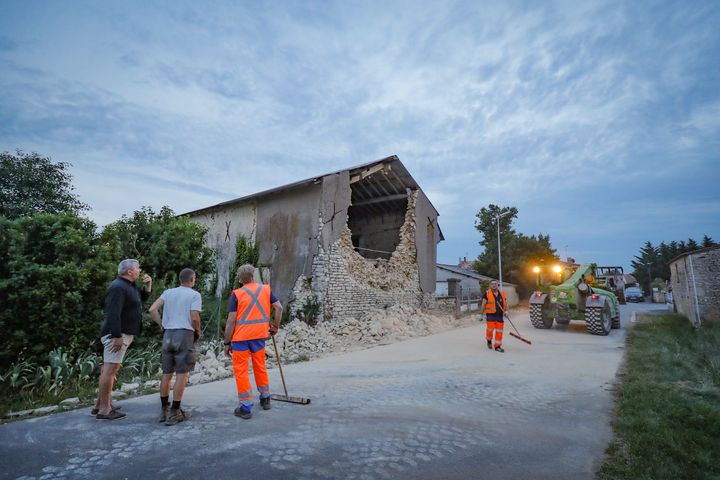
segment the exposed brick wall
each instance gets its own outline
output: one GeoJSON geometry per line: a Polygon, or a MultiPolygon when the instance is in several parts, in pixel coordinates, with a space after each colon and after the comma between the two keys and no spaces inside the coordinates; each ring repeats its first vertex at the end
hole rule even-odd
{"type": "Polygon", "coordinates": [[[688,317],[694,325],[699,326],[703,324],[714,322],[720,322],[720,247],[716,247],[681,256],[670,264],[673,299],[678,312],[688,317]]]}
{"type": "MultiPolygon", "coordinates": [[[[311,281],[302,275],[297,279],[293,293],[294,298],[290,306],[292,313],[297,312],[310,295],[316,295],[323,305],[322,317],[326,319],[358,318],[372,308],[386,308],[397,304],[426,308],[434,306],[433,295],[421,293],[419,283],[415,241],[415,203],[418,196],[416,192],[409,197],[405,220],[400,230],[400,241],[389,260],[379,259],[366,259],[354,250],[351,240],[351,231],[346,227],[337,240],[326,251],[321,245],[313,261],[311,281]]],[[[321,231],[324,223],[320,221],[321,231]]]]}

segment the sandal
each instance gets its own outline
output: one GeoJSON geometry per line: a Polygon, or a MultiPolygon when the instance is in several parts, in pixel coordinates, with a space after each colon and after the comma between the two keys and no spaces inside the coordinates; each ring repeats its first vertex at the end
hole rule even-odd
{"type": "Polygon", "coordinates": [[[111,410],[108,414],[104,414],[98,413],[95,418],[99,420],[115,420],[124,418],[128,415],[127,414],[116,410],[111,410]]]}
{"type": "MultiPolygon", "coordinates": [[[[90,415],[92,416],[96,416],[99,412],[99,408],[95,407],[91,410],[90,415]]],[[[118,411],[122,409],[122,407],[121,406],[111,405],[111,410],[114,411],[118,411]]]]}

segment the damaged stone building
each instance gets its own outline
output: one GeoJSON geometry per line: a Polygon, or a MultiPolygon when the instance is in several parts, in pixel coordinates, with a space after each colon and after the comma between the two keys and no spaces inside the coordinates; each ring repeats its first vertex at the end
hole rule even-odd
{"type": "Polygon", "coordinates": [[[438,222],[438,213],[396,155],[370,163],[308,179],[187,213],[188,217],[208,228],[207,246],[217,251],[218,293],[227,285],[234,260],[237,239],[242,236],[257,244],[264,281],[271,284],[275,294],[293,315],[311,304],[319,305],[321,319],[342,318],[360,315],[370,308],[385,308],[398,304],[420,307],[431,305],[435,286],[436,246],[443,238],[438,222]]]}

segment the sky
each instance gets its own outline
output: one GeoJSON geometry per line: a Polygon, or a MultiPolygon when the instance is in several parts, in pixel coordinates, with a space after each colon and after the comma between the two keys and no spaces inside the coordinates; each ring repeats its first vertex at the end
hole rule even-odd
{"type": "Polygon", "coordinates": [[[439,212],[445,240],[438,245],[438,262],[457,263],[460,257],[476,258],[483,251],[474,224],[477,211],[491,203],[520,210],[514,228],[525,235],[548,234],[559,256],[627,268],[644,243],[720,236],[720,1],[560,1],[556,2],[424,1],[213,1],[9,1],[0,2],[0,151],[32,151],[72,165],[73,182],[80,199],[91,206],[90,217],[102,226],[147,205],[157,209],[164,205],[182,213],[318,175],[397,154],[439,212]]]}

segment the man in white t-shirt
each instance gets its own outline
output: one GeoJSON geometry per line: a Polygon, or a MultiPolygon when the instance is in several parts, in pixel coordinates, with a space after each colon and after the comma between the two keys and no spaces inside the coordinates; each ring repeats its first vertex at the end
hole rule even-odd
{"type": "Polygon", "coordinates": [[[200,338],[200,313],[202,309],[201,294],[193,289],[197,278],[193,270],[186,268],[179,273],[180,287],[165,290],[149,309],[153,320],[164,330],[161,356],[162,376],[160,387],[160,395],[162,411],[159,420],[167,425],[172,425],[190,418],[191,412],[181,409],[181,401],[189,373],[194,367],[196,360],[194,343],[200,338]],[[172,405],[169,401],[170,383],[174,372],[176,376],[172,405]],[[158,310],[162,308],[162,320],[158,310]]]}

